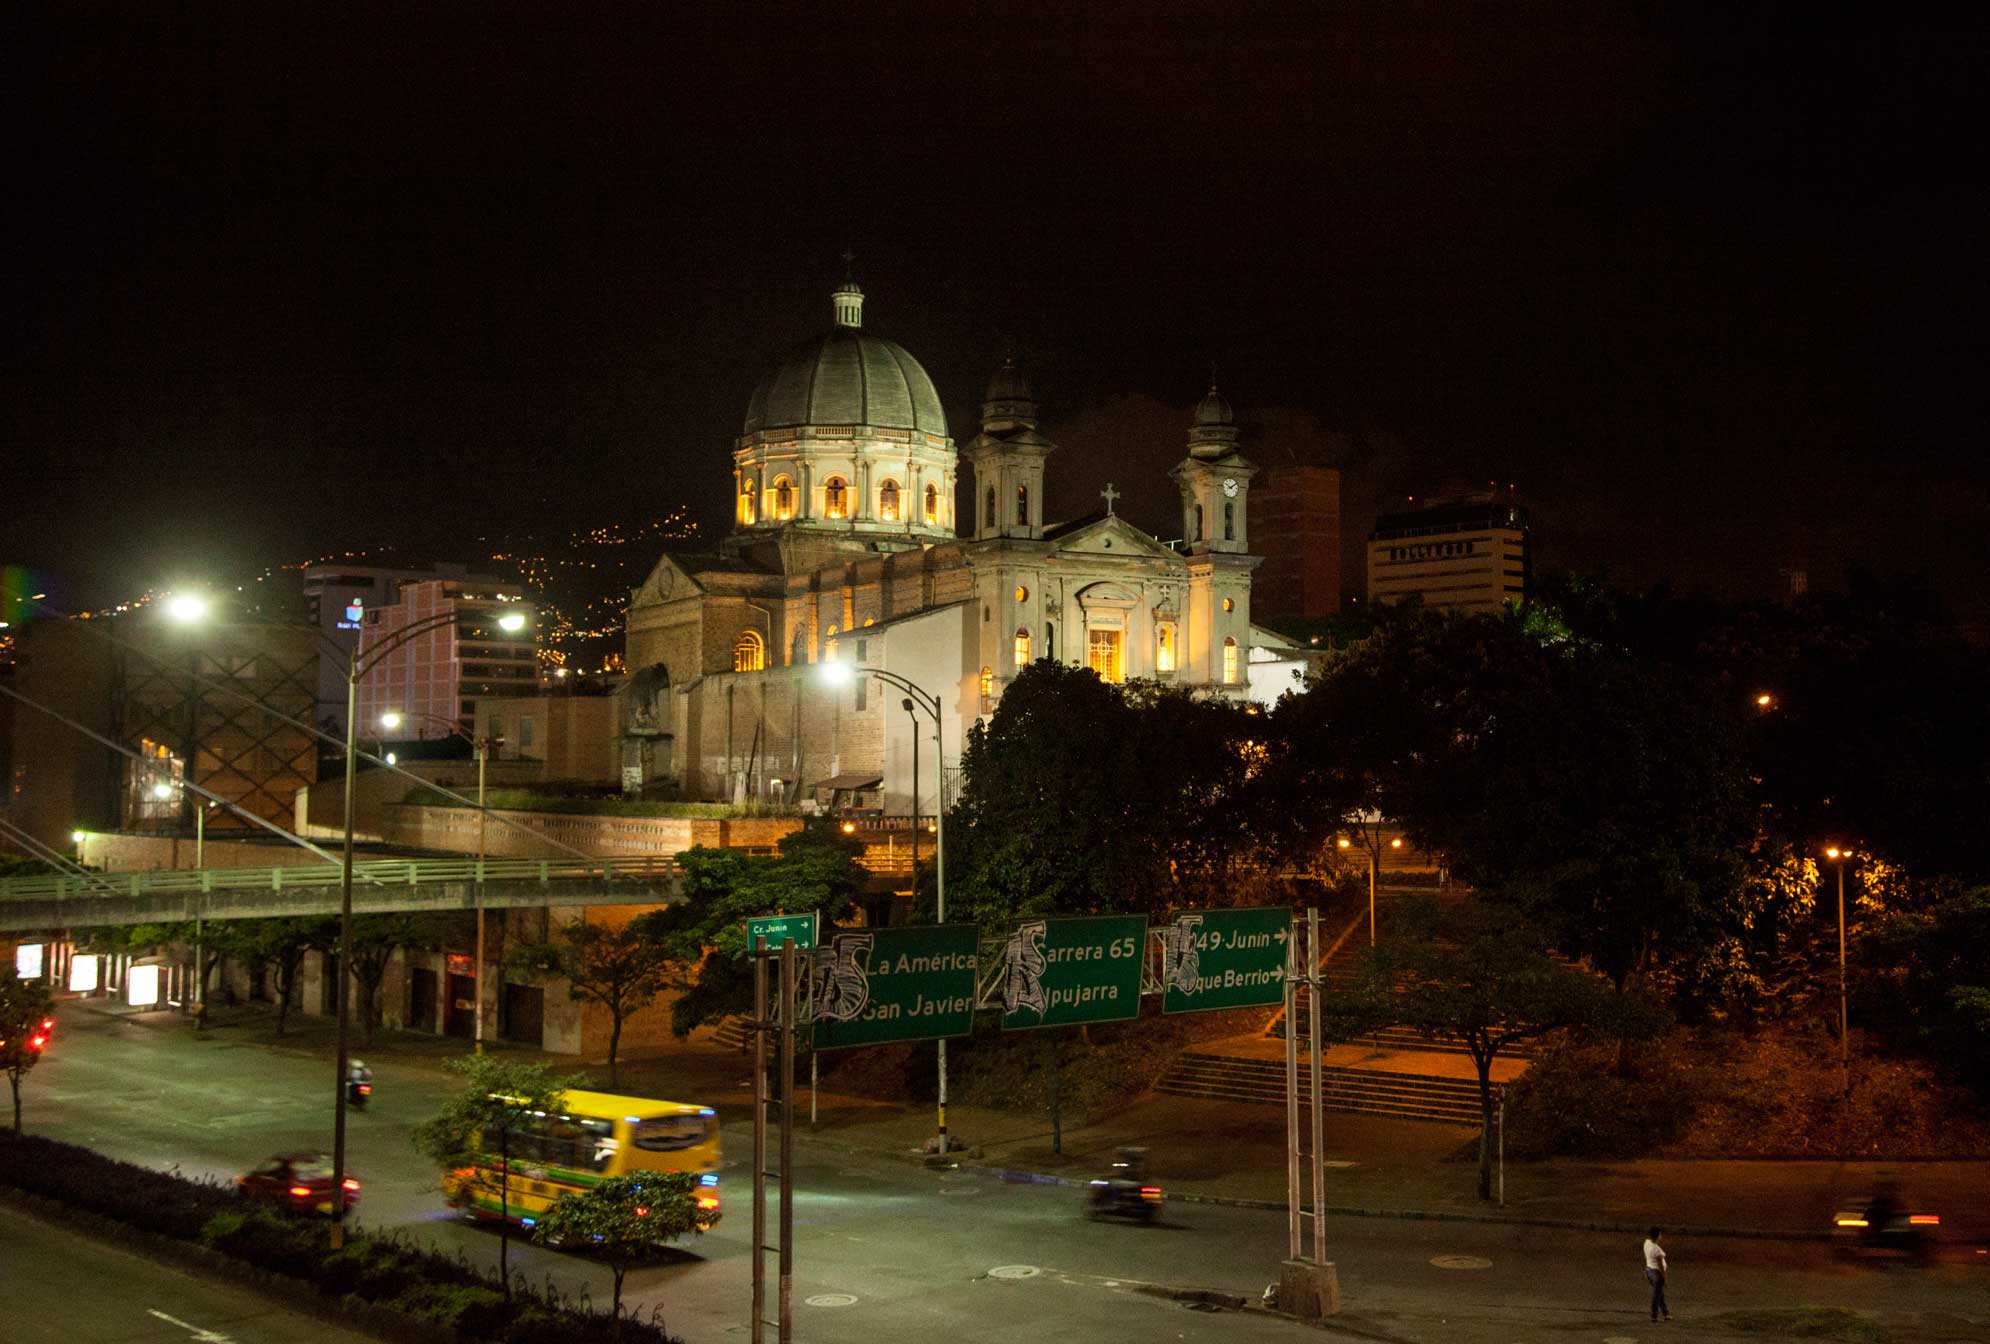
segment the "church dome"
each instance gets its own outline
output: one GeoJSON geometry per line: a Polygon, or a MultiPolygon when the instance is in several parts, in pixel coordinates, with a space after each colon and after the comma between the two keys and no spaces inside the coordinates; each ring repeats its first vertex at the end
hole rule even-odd
{"type": "Polygon", "coordinates": [[[845,283],[833,296],[837,324],[824,334],[796,346],[758,383],[749,402],[742,432],[749,435],[766,430],[818,425],[861,426],[919,431],[941,437],[948,435],[943,408],[930,377],[914,358],[894,342],[867,333],[861,329],[862,294],[854,284],[845,283]]]}
{"type": "Polygon", "coordinates": [[[991,377],[984,396],[985,402],[1018,401],[1033,401],[1034,397],[1026,378],[1013,355],[1009,355],[991,377]]]}
{"type": "Polygon", "coordinates": [[[1196,409],[1195,422],[1197,427],[1234,425],[1234,411],[1229,403],[1213,384],[1196,409]]]}

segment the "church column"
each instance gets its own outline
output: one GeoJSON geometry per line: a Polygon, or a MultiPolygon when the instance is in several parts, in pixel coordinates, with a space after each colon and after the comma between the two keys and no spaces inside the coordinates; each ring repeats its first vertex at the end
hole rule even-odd
{"type": "Polygon", "coordinates": [[[797,464],[800,497],[798,501],[797,518],[806,520],[813,517],[813,501],[814,477],[812,461],[804,460],[797,464]]]}

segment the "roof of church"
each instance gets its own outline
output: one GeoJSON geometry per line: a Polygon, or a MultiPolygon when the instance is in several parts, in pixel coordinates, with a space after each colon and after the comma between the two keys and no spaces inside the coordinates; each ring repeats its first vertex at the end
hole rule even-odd
{"type": "Polygon", "coordinates": [[[919,362],[894,342],[866,333],[861,326],[861,294],[848,283],[834,295],[837,326],[791,349],[753,390],[742,433],[812,425],[865,426],[921,431],[943,437],[947,434],[945,415],[933,383],[919,362]]]}
{"type": "Polygon", "coordinates": [[[1098,509],[1081,517],[1045,526],[1041,533],[1042,540],[1054,540],[1076,532],[1093,525],[1111,515],[1104,509],[1098,509]]]}

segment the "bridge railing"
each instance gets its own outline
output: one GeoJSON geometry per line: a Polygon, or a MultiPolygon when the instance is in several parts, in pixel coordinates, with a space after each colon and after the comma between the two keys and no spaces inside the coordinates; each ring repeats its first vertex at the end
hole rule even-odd
{"type": "MultiPolygon", "coordinates": [[[[335,887],[342,882],[342,867],[335,864],[189,870],[168,869],[137,872],[30,876],[0,879],[0,901],[81,897],[94,894],[143,895],[241,890],[276,890],[335,887]]],[[[406,886],[440,882],[599,879],[651,880],[677,875],[679,867],[674,856],[644,856],[582,860],[522,859],[474,859],[370,860],[353,865],[354,887],[406,886]]]]}

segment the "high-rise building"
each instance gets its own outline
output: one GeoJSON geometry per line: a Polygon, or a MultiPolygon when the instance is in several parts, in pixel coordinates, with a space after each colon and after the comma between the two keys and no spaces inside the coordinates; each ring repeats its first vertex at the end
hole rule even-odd
{"type": "Polygon", "coordinates": [[[1264,469],[1253,486],[1250,507],[1253,548],[1265,558],[1253,579],[1253,614],[1259,620],[1324,618],[1338,613],[1341,603],[1340,473],[1336,468],[1288,463],[1264,469]]]}
{"type": "Polygon", "coordinates": [[[498,580],[490,576],[471,573],[461,564],[439,564],[423,569],[379,567],[334,560],[304,567],[302,588],[310,619],[317,625],[328,648],[321,659],[318,680],[316,720],[338,735],[345,731],[345,678],[367,611],[393,604],[403,583],[450,578],[481,587],[496,588],[498,580]]]}
{"type": "Polygon", "coordinates": [[[388,652],[362,678],[358,686],[359,737],[379,736],[381,715],[392,710],[406,716],[395,735],[410,738],[448,736],[451,723],[471,731],[478,699],[489,696],[515,697],[534,693],[539,684],[535,611],[517,591],[463,578],[432,578],[401,583],[394,603],[365,611],[357,648],[361,659],[403,630],[431,621],[434,625],[388,652]],[[500,627],[500,618],[515,611],[526,616],[525,628],[513,633],[500,627]]]}
{"type": "Polygon", "coordinates": [[[1486,493],[1431,504],[1419,509],[1382,515],[1368,538],[1368,597],[1372,604],[1395,603],[1415,596],[1431,609],[1467,612],[1497,612],[1509,602],[1525,599],[1532,585],[1528,512],[1508,496],[1486,493]]]}

